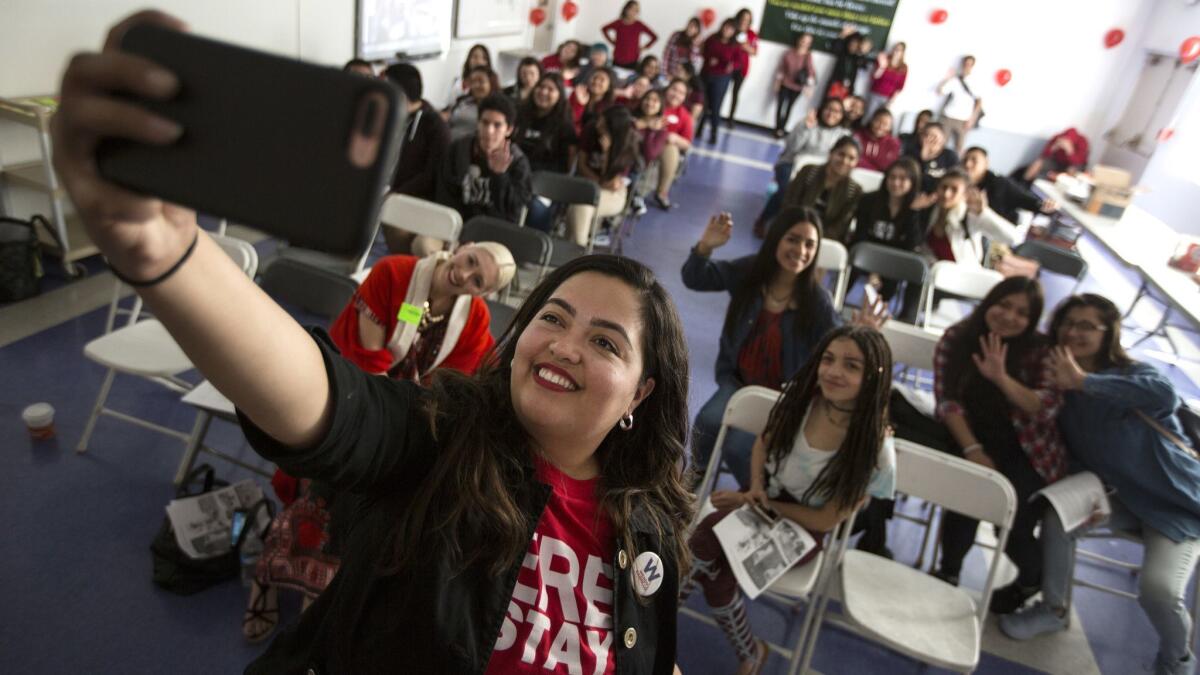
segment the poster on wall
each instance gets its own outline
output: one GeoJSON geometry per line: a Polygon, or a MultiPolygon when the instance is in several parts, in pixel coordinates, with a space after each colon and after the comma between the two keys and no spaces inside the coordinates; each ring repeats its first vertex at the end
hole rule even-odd
{"type": "Polygon", "coordinates": [[[402,55],[406,59],[438,56],[448,50],[450,42],[450,9],[444,0],[356,0],[356,57],[370,60],[386,60],[402,55]]]}
{"type": "Polygon", "coordinates": [[[814,36],[813,48],[820,51],[833,52],[833,44],[846,24],[852,24],[861,32],[867,34],[877,50],[885,47],[899,0],[766,0],[759,34],[761,39],[783,44],[791,47],[800,33],[807,31],[814,36]]]}
{"type": "MultiPolygon", "coordinates": [[[[456,13],[455,38],[473,38],[519,34],[523,33],[529,21],[529,0],[456,0],[456,13]]],[[[448,4],[448,0],[441,0],[448,4]]]]}

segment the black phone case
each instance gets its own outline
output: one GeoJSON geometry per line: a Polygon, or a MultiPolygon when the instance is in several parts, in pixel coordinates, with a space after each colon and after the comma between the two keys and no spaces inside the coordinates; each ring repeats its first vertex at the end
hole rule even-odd
{"type": "Polygon", "coordinates": [[[122,50],[154,60],[177,75],[182,85],[177,96],[167,102],[137,101],[142,105],[184,126],[182,138],[170,146],[152,146],[119,139],[107,139],[98,150],[99,172],[108,179],[125,187],[263,230],[296,246],[345,255],[362,254],[376,231],[378,213],[399,156],[404,117],[403,94],[392,83],[251,50],[147,24],[131,27],[122,38],[122,50]],[[383,92],[388,104],[379,152],[371,165],[362,169],[350,164],[346,150],[360,97],[371,91],[383,92]]]}

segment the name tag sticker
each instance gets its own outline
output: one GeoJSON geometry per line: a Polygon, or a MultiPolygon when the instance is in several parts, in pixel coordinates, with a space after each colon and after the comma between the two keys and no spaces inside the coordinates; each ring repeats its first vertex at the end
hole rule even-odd
{"type": "Polygon", "coordinates": [[[652,552],[644,552],[636,558],[631,574],[631,578],[635,591],[643,597],[648,597],[654,594],[661,587],[665,571],[660,557],[652,552]]]}
{"type": "Polygon", "coordinates": [[[423,314],[423,308],[407,303],[403,303],[397,315],[398,320],[410,324],[415,325],[419,324],[423,314]]]}

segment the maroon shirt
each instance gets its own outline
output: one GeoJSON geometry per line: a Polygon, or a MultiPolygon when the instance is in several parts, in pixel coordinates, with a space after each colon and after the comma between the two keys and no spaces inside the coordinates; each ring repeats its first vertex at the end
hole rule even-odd
{"type": "Polygon", "coordinates": [[[613,60],[615,64],[620,65],[634,64],[638,61],[642,47],[640,43],[640,37],[643,33],[649,35],[652,39],[644,46],[649,48],[657,39],[657,35],[647,26],[638,20],[629,25],[620,18],[602,27],[603,34],[614,44],[613,60]],[[615,34],[615,39],[609,35],[610,30],[615,34]]]}
{"type": "Polygon", "coordinates": [[[759,313],[750,335],[746,340],[738,356],[738,371],[743,386],[758,385],[776,389],[781,386],[783,378],[781,320],[784,313],[774,313],[764,309],[759,313]]]}
{"type": "Polygon", "coordinates": [[[739,54],[744,54],[741,45],[734,41],[722,43],[718,35],[712,35],[705,41],[703,50],[704,58],[703,75],[729,75],[733,73],[738,64],[739,54]]]}

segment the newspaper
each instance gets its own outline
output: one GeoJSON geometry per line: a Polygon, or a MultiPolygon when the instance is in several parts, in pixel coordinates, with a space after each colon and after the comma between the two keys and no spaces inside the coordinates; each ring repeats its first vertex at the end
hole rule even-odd
{"type": "MultiPolygon", "coordinates": [[[[254,480],[247,479],[233,485],[195,496],[172,500],[166,507],[167,514],[173,528],[177,544],[186,555],[194,559],[212,558],[229,552],[232,546],[231,535],[231,526],[234,510],[251,508],[263,498],[263,491],[254,480]]],[[[256,527],[265,527],[269,521],[269,515],[260,510],[256,527]]]]}
{"type": "Polygon", "coordinates": [[[1045,498],[1055,510],[1063,524],[1065,531],[1071,532],[1083,526],[1092,527],[1106,521],[1111,514],[1111,507],[1105,487],[1097,475],[1088,470],[1070,475],[1034,493],[1031,499],[1041,496],[1045,498]]]}
{"type": "Polygon", "coordinates": [[[748,506],[742,506],[717,523],[714,531],[741,587],[750,599],[754,599],[786,572],[793,564],[816,546],[816,542],[810,534],[797,524],[785,518],[774,517],[755,510],[748,506]]]}

